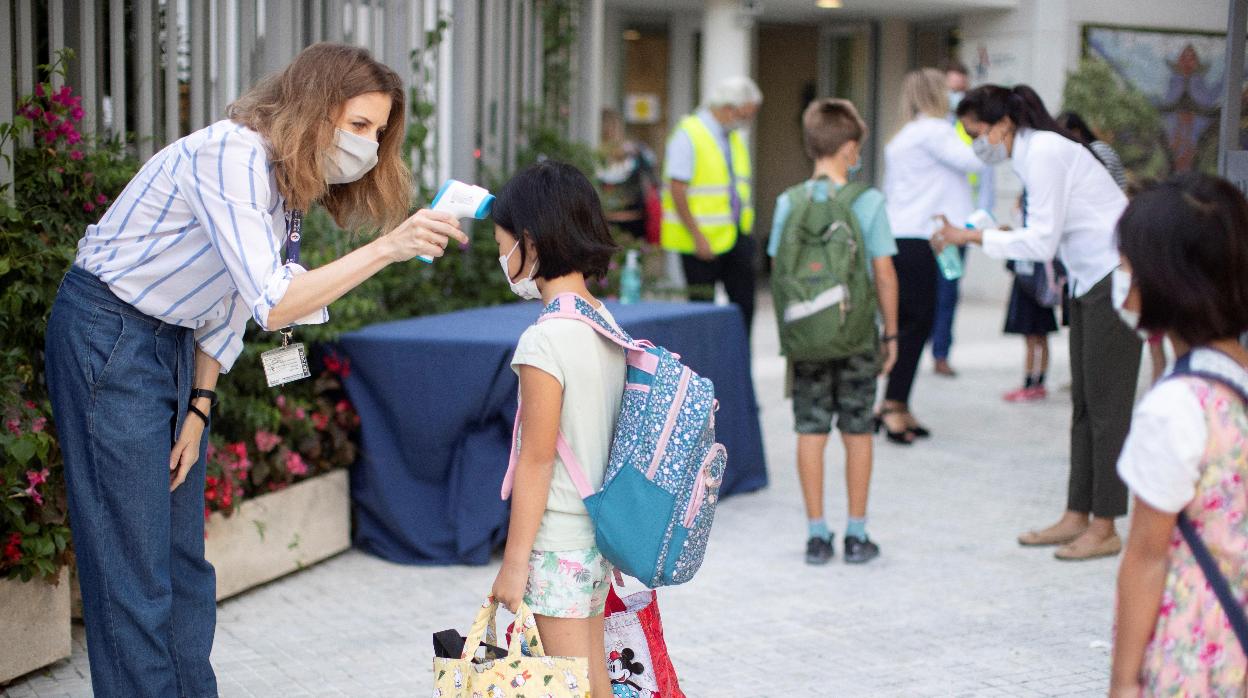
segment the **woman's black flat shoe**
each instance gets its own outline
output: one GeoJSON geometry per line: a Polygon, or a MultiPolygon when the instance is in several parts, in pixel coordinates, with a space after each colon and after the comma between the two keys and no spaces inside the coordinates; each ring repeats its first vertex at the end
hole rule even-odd
{"type": "Polygon", "coordinates": [[[883,420],[883,413],[874,417],[874,431],[877,435],[883,429],[888,441],[900,445],[913,445],[916,436],[908,430],[904,430],[895,432],[888,429],[883,420]]]}

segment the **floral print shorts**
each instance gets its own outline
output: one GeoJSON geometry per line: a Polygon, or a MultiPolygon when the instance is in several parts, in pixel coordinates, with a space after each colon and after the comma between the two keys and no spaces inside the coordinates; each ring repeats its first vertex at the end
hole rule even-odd
{"type": "Polygon", "coordinates": [[[595,546],[585,549],[566,551],[550,551],[534,550],[530,556],[528,580],[524,600],[534,614],[562,618],[586,618],[603,614],[613,568],[595,546]]]}

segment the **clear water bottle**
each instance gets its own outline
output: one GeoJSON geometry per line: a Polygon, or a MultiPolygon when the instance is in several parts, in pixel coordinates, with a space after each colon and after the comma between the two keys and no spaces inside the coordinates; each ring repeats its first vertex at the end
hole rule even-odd
{"type": "Polygon", "coordinates": [[[962,277],[964,271],[960,251],[958,247],[954,245],[946,245],[943,251],[936,258],[941,273],[944,278],[951,281],[956,280],[962,277]]]}
{"type": "Polygon", "coordinates": [[[626,254],[626,261],[621,273],[620,292],[620,302],[624,304],[631,304],[639,302],[641,298],[642,279],[637,250],[628,250],[626,254]]]}

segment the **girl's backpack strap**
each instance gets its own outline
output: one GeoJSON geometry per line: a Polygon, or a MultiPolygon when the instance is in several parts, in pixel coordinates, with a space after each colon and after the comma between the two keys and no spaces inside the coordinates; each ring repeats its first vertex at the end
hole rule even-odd
{"type": "Polygon", "coordinates": [[[1248,655],[1248,619],[1236,596],[1212,555],[1201,539],[1195,527],[1183,511],[1179,513],[1178,524],[1183,536],[1216,596],[1244,652],[1248,655]]]}
{"type": "Polygon", "coordinates": [[[1240,364],[1222,352],[1205,347],[1197,348],[1177,359],[1174,368],[1169,377],[1193,376],[1220,383],[1236,392],[1244,402],[1248,404],[1248,374],[1240,364]]]}
{"type": "Polygon", "coordinates": [[[543,311],[538,319],[538,323],[556,318],[576,320],[588,325],[604,337],[627,350],[643,352],[654,346],[645,340],[635,341],[630,336],[614,327],[583,299],[573,293],[569,292],[558,295],[543,311]]]}
{"type": "MultiPolygon", "coordinates": [[[[557,454],[565,466],[573,483],[582,499],[588,497],[594,493],[594,489],[590,485],[584,470],[570,445],[561,431],[557,434],[556,447],[557,454]]],[[[514,485],[515,470],[518,462],[518,439],[520,427],[522,402],[518,402],[509,452],[508,467],[501,488],[500,496],[503,501],[509,499],[514,485]]]]}

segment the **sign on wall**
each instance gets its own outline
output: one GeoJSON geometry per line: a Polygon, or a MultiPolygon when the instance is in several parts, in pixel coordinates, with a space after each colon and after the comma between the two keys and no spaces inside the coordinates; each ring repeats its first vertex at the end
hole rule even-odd
{"type": "Polygon", "coordinates": [[[625,98],[625,119],[627,123],[647,125],[658,123],[661,117],[661,107],[658,95],[651,93],[628,93],[625,98]]]}

